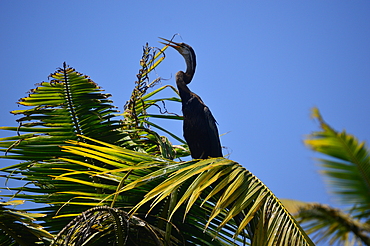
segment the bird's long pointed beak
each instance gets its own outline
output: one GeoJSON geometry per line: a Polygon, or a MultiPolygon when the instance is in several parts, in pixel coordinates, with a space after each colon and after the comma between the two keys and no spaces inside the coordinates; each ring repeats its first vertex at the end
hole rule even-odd
{"type": "Polygon", "coordinates": [[[180,48],[181,47],[179,43],[174,42],[171,40],[166,39],[159,37],[161,39],[169,43],[159,42],[165,45],[167,45],[176,49],[180,48]]]}

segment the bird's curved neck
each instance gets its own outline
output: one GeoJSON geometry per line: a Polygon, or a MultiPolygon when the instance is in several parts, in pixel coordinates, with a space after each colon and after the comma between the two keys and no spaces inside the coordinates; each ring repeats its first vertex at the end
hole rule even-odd
{"type": "Polygon", "coordinates": [[[184,74],[184,82],[187,84],[189,84],[191,81],[195,72],[195,66],[196,68],[195,61],[196,60],[192,60],[192,58],[190,55],[189,59],[185,59],[187,67],[186,72],[184,74]]]}
{"type": "Polygon", "coordinates": [[[178,88],[180,95],[181,98],[183,102],[190,98],[191,92],[187,85],[191,81],[191,78],[189,79],[186,73],[182,71],[180,71],[176,73],[176,84],[178,88]],[[188,80],[189,82],[187,82],[188,80]]]}

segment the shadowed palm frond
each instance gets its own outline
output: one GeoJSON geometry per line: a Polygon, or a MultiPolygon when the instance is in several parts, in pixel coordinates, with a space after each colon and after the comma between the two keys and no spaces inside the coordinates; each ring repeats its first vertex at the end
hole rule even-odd
{"type": "Polygon", "coordinates": [[[288,200],[282,200],[283,203],[295,217],[309,235],[317,242],[327,243],[330,245],[370,245],[370,240],[369,236],[370,230],[370,226],[365,221],[365,223],[355,218],[350,214],[338,209],[323,204],[315,203],[305,203],[300,201],[288,200]]]}
{"type": "Polygon", "coordinates": [[[150,225],[143,220],[135,216],[131,216],[126,212],[119,209],[103,206],[91,208],[75,218],[65,227],[59,233],[51,244],[52,246],[63,245],[75,246],[80,245],[90,246],[109,245],[117,245],[121,246],[126,245],[139,245],[148,246],[152,245],[156,246],[173,245],[179,245],[179,243],[176,239],[172,237],[173,242],[169,241],[166,244],[163,240],[164,236],[164,232],[150,225]]]}
{"type": "Polygon", "coordinates": [[[0,244],[3,245],[13,246],[34,245],[48,245],[47,240],[51,241],[53,236],[45,230],[39,224],[35,223],[36,219],[45,216],[45,214],[28,213],[24,211],[15,209],[5,208],[7,206],[14,206],[18,205],[23,204],[24,201],[15,200],[13,201],[0,203],[0,244]]]}

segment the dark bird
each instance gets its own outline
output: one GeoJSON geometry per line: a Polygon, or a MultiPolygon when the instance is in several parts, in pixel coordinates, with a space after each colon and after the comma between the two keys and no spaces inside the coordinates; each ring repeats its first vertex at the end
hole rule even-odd
{"type": "Polygon", "coordinates": [[[160,38],[168,42],[168,44],[162,43],[174,48],[184,57],[187,67],[186,72],[180,71],[176,73],[176,82],[182,102],[183,122],[183,135],[188,145],[193,159],[205,159],[211,157],[222,157],[222,153],[218,130],[216,125],[216,121],[209,109],[198,95],[190,91],[187,85],[190,83],[195,72],[196,64],[196,56],[192,47],[184,43],[177,43],[166,39],[160,38]]]}

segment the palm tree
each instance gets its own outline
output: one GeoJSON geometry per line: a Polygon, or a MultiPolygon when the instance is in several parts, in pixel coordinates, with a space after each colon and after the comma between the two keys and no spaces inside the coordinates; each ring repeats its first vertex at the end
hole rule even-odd
{"type": "Polygon", "coordinates": [[[357,138],[343,131],[339,132],[335,130],[324,121],[318,109],[314,107],[312,115],[320,124],[321,130],[310,134],[305,141],[306,145],[313,150],[322,154],[322,158],[318,159],[319,164],[322,168],[321,172],[333,194],[345,209],[334,208],[327,205],[316,203],[305,203],[294,201],[289,201],[284,203],[296,217],[306,230],[318,242],[325,242],[331,245],[370,245],[370,151],[364,142],[359,142],[357,138]]]}
{"type": "MultiPolygon", "coordinates": [[[[191,154],[185,141],[150,120],[154,118],[182,120],[181,116],[166,113],[148,114],[149,109],[160,107],[160,103],[181,102],[177,90],[170,85],[153,89],[159,80],[150,81],[148,75],[164,58],[165,47],[159,50],[146,45],[140,62],[141,66],[134,89],[123,114],[119,115],[109,98],[92,80],[65,64],[50,76],[50,82],[43,82],[26,97],[21,99],[19,104],[31,107],[11,112],[22,117],[18,119],[19,126],[0,128],[15,132],[14,136],[0,139],[0,150],[6,153],[2,158],[22,160],[19,164],[0,169],[8,174],[8,178],[26,180],[27,184],[21,188],[10,188],[18,192],[12,196],[44,205],[36,210],[45,214],[38,222],[53,236],[51,242],[45,234],[37,234],[41,245],[100,245],[104,243],[110,245],[232,245],[244,244],[257,245],[313,245],[312,241],[269,189],[257,178],[238,163],[221,157],[203,160],[176,161],[181,158],[191,154]],[[153,98],[164,89],[171,89],[176,94],[169,98],[153,98]],[[167,137],[159,135],[158,129],[181,143],[173,146],[167,137]]],[[[12,235],[0,227],[6,236],[11,239],[12,235]]]]}

